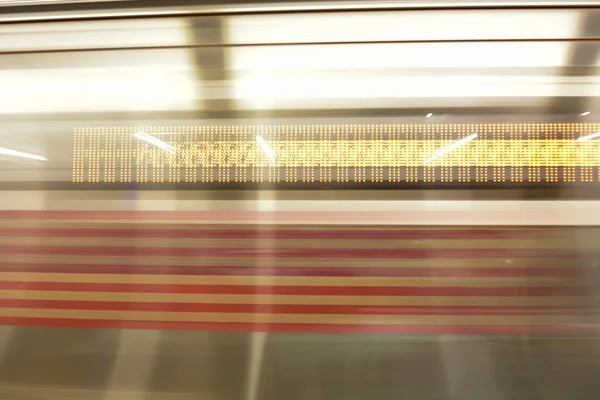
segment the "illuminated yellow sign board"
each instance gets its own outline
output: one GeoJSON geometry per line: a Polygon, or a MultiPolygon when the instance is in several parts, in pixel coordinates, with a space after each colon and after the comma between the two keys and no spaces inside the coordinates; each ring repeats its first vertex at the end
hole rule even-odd
{"type": "Polygon", "coordinates": [[[600,138],[596,139],[594,133],[600,132],[600,124],[428,124],[424,125],[302,125],[268,126],[195,126],[138,128],[128,127],[80,128],[75,131],[73,178],[75,182],[361,182],[585,182],[598,181],[600,162],[600,138]]]}

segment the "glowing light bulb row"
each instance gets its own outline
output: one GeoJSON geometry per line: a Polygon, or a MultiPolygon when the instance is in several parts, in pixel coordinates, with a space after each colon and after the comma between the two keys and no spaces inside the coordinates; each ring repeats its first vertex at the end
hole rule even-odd
{"type": "Polygon", "coordinates": [[[228,182],[263,181],[352,181],[465,182],[474,180],[481,182],[532,181],[595,181],[598,174],[600,141],[577,142],[578,135],[598,129],[594,124],[467,124],[463,125],[432,125],[425,128],[421,125],[332,125],[253,127],[189,127],[145,128],[144,131],[168,145],[173,151],[166,151],[150,142],[134,141],[135,128],[79,128],[74,135],[73,178],[74,182],[155,181],[187,182],[206,181],[228,182]],[[423,161],[440,149],[453,143],[454,131],[460,134],[479,128],[478,139],[434,159],[425,167],[423,161]],[[541,129],[551,132],[564,131],[561,139],[539,139],[541,129]],[[260,135],[273,154],[268,154],[248,133],[260,135]],[[424,135],[437,134],[439,139],[422,139],[424,135]],[[513,139],[506,141],[506,135],[508,131],[513,139]],[[574,138],[565,141],[565,135],[574,138]],[[533,139],[522,139],[526,135],[533,139]]]}

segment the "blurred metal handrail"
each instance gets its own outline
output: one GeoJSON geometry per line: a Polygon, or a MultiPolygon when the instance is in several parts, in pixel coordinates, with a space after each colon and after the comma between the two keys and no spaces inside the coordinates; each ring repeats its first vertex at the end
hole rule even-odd
{"type": "Polygon", "coordinates": [[[516,0],[442,0],[424,1],[408,0],[338,1],[334,0],[322,1],[303,1],[257,2],[251,3],[240,1],[222,4],[207,2],[200,4],[186,0],[161,2],[146,0],[92,0],[66,1],[51,5],[42,5],[41,1],[32,0],[33,2],[12,0],[1,10],[0,23],[7,23],[67,20],[170,16],[240,14],[290,12],[345,11],[390,10],[414,9],[424,10],[447,9],[539,8],[588,7],[600,7],[600,1],[596,0],[530,0],[526,1],[516,0]],[[115,9],[117,3],[121,6],[115,9]]]}
{"type": "Polygon", "coordinates": [[[0,0],[0,7],[12,7],[33,6],[62,5],[66,4],[89,3],[103,3],[108,2],[131,1],[136,1],[134,0],[0,0]]]}

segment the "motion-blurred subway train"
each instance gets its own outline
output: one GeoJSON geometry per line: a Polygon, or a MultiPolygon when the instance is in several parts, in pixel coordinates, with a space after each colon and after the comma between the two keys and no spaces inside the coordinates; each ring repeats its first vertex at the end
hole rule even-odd
{"type": "Polygon", "coordinates": [[[598,312],[600,241],[600,3],[593,1],[378,1],[262,2],[58,1],[0,1],[0,399],[204,399],[208,400],[467,399],[597,399],[600,348],[598,312]]]}

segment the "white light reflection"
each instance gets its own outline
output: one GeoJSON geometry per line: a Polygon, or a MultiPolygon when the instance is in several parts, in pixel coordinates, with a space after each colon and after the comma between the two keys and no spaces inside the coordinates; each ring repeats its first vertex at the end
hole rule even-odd
{"type": "Polygon", "coordinates": [[[586,116],[591,114],[591,113],[590,111],[586,111],[586,112],[581,113],[580,116],[586,116]]]}
{"type": "Polygon", "coordinates": [[[276,161],[275,153],[265,140],[259,135],[256,135],[256,140],[262,148],[272,162],[275,163],[276,161]]]}
{"type": "Polygon", "coordinates": [[[443,149],[442,150],[426,160],[425,160],[424,164],[427,164],[436,159],[448,153],[469,142],[475,139],[478,135],[477,133],[474,133],[462,139],[443,149]]]}
{"type": "Polygon", "coordinates": [[[135,134],[134,132],[134,137],[156,146],[172,154],[175,152],[175,147],[172,146],[167,143],[160,140],[144,132],[136,132],[135,134]]]}
{"type": "Polygon", "coordinates": [[[18,157],[25,158],[42,161],[48,161],[46,158],[38,155],[27,153],[0,147],[0,155],[5,155],[18,157]]]}
{"type": "Polygon", "coordinates": [[[579,137],[577,140],[577,142],[582,142],[586,141],[600,137],[600,132],[595,132],[597,133],[594,133],[579,137]]]}
{"type": "Polygon", "coordinates": [[[431,118],[433,115],[433,113],[428,113],[426,116],[427,118],[431,118]]]}

